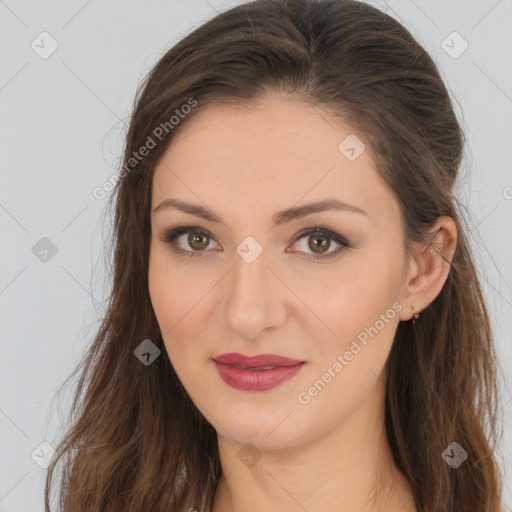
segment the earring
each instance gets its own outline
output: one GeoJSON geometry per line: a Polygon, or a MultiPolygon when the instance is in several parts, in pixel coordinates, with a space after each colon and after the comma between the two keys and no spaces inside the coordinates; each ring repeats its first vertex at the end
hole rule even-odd
{"type": "Polygon", "coordinates": [[[411,310],[412,308],[413,314],[412,323],[415,324],[415,318],[416,320],[419,316],[420,311],[421,313],[421,309],[418,309],[411,305],[411,310]]]}

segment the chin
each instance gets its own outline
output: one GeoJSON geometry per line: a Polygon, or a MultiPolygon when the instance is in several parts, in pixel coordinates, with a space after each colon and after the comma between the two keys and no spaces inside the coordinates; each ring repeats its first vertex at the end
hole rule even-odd
{"type": "Polygon", "coordinates": [[[288,412],[271,415],[269,414],[256,417],[253,414],[247,415],[240,413],[235,416],[217,416],[221,422],[221,427],[214,422],[212,423],[217,432],[229,441],[242,445],[250,444],[261,450],[277,450],[295,446],[305,440],[305,434],[308,430],[308,426],[298,422],[297,412],[292,412],[292,407],[280,407],[279,410],[288,412]]]}

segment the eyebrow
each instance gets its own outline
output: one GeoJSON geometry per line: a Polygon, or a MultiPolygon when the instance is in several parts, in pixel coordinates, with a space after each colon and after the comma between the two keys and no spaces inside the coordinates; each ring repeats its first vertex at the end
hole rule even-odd
{"type": "MultiPolygon", "coordinates": [[[[359,208],[336,199],[330,199],[326,200],[322,200],[304,205],[299,207],[292,207],[276,213],[273,217],[274,227],[278,226],[314,213],[336,210],[357,213],[368,217],[367,212],[359,208]]],[[[172,198],[170,198],[161,202],[152,212],[154,214],[165,209],[171,208],[185,212],[215,223],[223,223],[222,219],[208,209],[200,205],[190,203],[172,198]]]]}

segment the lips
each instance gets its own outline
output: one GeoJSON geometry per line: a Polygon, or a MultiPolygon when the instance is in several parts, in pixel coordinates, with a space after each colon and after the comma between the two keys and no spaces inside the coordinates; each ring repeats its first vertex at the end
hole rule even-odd
{"type": "Polygon", "coordinates": [[[212,360],[221,378],[230,386],[239,390],[248,391],[267,391],[279,386],[294,377],[306,363],[305,361],[296,360],[270,354],[263,354],[251,357],[236,353],[218,355],[212,360]]]}
{"type": "Polygon", "coordinates": [[[251,369],[260,370],[271,369],[277,367],[289,367],[297,365],[305,361],[297,360],[271,354],[262,354],[254,356],[247,356],[237,353],[228,353],[226,354],[222,354],[213,358],[216,362],[226,364],[245,369],[251,369]]]}

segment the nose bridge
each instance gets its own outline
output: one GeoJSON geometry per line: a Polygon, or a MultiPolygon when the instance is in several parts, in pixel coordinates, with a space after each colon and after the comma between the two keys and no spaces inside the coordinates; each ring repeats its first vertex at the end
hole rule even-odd
{"type": "Polygon", "coordinates": [[[269,293],[272,287],[271,278],[276,279],[267,267],[270,265],[268,252],[263,250],[258,255],[255,247],[242,242],[238,247],[236,256],[234,259],[234,267],[231,276],[232,286],[229,295],[230,298],[234,299],[238,302],[257,302],[266,303],[268,298],[269,293]]]}
{"type": "Polygon", "coordinates": [[[264,250],[258,250],[251,240],[240,244],[233,259],[233,269],[228,278],[229,284],[223,304],[222,314],[226,325],[232,330],[237,332],[239,336],[247,338],[256,338],[260,332],[270,327],[274,327],[284,321],[284,305],[281,301],[282,297],[277,287],[281,284],[270,269],[272,265],[270,259],[270,253],[264,250]]]}

